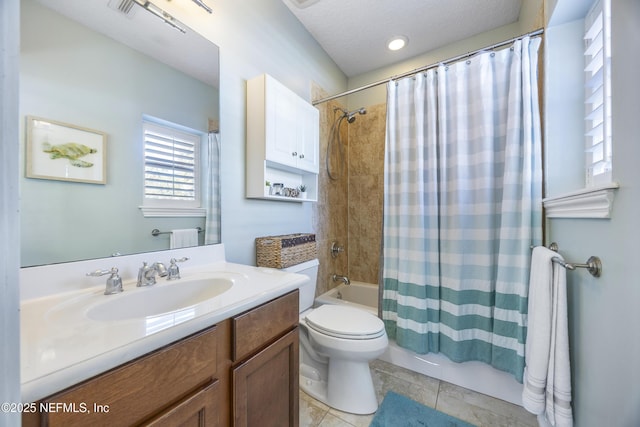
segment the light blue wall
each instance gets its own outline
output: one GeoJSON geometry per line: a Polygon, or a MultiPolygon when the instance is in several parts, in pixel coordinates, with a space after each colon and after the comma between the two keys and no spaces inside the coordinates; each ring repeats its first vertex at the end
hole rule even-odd
{"type": "Polygon", "coordinates": [[[251,264],[255,263],[255,238],[268,235],[315,231],[311,203],[279,202],[245,199],[245,140],[246,112],[246,80],[264,73],[268,73],[305,99],[310,100],[312,82],[316,82],[329,93],[337,93],[346,89],[347,79],[323,50],[291,13],[281,0],[216,1],[214,15],[199,14],[195,16],[175,6],[174,14],[220,47],[221,74],[220,94],[222,157],[222,238],[230,261],[251,264]]]}
{"type": "MultiPolygon", "coordinates": [[[[18,112],[19,4],[18,0],[3,0],[0,4],[0,96],[2,100],[0,104],[0,237],[0,313],[0,402],[19,402],[20,390],[19,351],[20,347],[19,332],[19,294],[18,279],[19,257],[19,232],[20,222],[18,210],[18,112]]],[[[20,413],[0,412],[0,425],[10,427],[20,425],[20,413]]]]}
{"type": "Polygon", "coordinates": [[[31,1],[23,1],[21,7],[20,112],[22,133],[20,153],[24,153],[26,115],[37,116],[107,133],[107,184],[100,185],[25,178],[23,171],[20,178],[22,227],[22,266],[110,256],[114,252],[131,253],[168,249],[168,238],[151,236],[151,229],[165,229],[204,227],[204,218],[144,218],[138,207],[142,204],[143,159],[141,139],[143,113],[185,126],[205,134],[208,126],[208,118],[218,118],[217,89],[201,82],[136,51],[88,29],[31,1]]]}
{"type": "MultiPolygon", "coordinates": [[[[640,145],[637,140],[640,133],[640,85],[638,79],[640,59],[636,53],[640,44],[640,2],[636,0],[612,0],[612,23],[613,177],[621,186],[616,194],[611,219],[552,219],[548,221],[548,240],[558,242],[565,259],[576,262],[584,262],[591,254],[602,258],[603,268],[602,277],[596,280],[583,270],[568,273],[569,318],[575,426],[584,427],[611,425],[630,427],[640,425],[640,295],[640,280],[637,272],[640,234],[637,225],[640,218],[640,145]]],[[[546,164],[557,164],[556,173],[547,177],[547,187],[550,194],[561,194],[580,171],[571,170],[569,157],[580,156],[580,152],[557,147],[566,140],[562,137],[549,140],[547,155],[557,157],[546,164]],[[561,174],[563,164],[566,176],[561,174]]],[[[545,113],[548,120],[557,112],[552,110],[545,113]]],[[[582,111],[582,102],[576,102],[574,109],[582,111]]],[[[563,91],[562,86],[553,90],[563,91]]]]}
{"type": "Polygon", "coordinates": [[[584,44],[583,40],[584,20],[580,19],[560,25],[548,28],[545,33],[544,78],[545,94],[543,98],[545,113],[544,125],[545,147],[545,197],[553,197],[583,188],[585,180],[584,171],[585,159],[584,150],[585,146],[584,135],[584,108],[580,108],[584,103],[584,44]]]}

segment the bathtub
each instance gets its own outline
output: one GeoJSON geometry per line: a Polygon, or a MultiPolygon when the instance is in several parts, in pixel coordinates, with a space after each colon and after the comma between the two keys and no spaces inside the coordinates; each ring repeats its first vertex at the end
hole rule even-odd
{"type": "MultiPolygon", "coordinates": [[[[485,363],[473,361],[469,362],[457,363],[438,353],[418,354],[398,346],[394,341],[390,339],[388,348],[379,359],[410,370],[503,400],[522,406],[521,398],[523,386],[511,375],[493,368],[485,363]]],[[[350,285],[342,284],[319,296],[315,300],[316,305],[329,304],[343,304],[363,309],[378,316],[378,285],[352,281],[350,285]]]]}
{"type": "Polygon", "coordinates": [[[371,312],[377,316],[378,314],[378,285],[355,281],[352,281],[350,285],[341,284],[316,298],[314,302],[318,305],[329,304],[343,304],[359,308],[371,312]]]}

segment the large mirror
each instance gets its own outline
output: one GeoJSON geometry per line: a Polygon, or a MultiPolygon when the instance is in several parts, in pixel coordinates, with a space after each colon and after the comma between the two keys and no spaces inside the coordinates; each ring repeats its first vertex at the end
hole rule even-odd
{"type": "Polygon", "coordinates": [[[219,51],[217,46],[183,25],[185,32],[178,31],[133,2],[120,0],[21,0],[20,114],[23,168],[20,181],[21,213],[21,261],[22,267],[169,249],[170,230],[200,228],[199,244],[219,242],[219,195],[211,189],[219,188],[218,155],[211,154],[217,144],[219,120],[219,51]],[[143,214],[144,174],[143,123],[146,119],[177,126],[200,134],[203,172],[197,179],[202,183],[203,209],[150,217],[143,214]],[[65,179],[64,174],[39,164],[39,178],[27,177],[27,170],[36,167],[31,157],[42,156],[43,151],[70,170],[87,165],[85,151],[94,135],[105,135],[105,147],[99,161],[104,167],[105,183],[65,179]],[[47,146],[32,128],[35,117],[57,126],[54,130],[76,145],[51,144],[47,146]],[[127,2],[131,8],[127,13],[122,10],[127,2]],[[152,235],[154,228],[163,234],[152,235]]]}

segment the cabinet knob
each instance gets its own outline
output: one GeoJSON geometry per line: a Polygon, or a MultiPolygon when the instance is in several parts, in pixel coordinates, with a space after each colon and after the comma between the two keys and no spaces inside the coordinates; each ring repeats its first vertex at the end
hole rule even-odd
{"type": "Polygon", "coordinates": [[[297,152],[293,152],[292,155],[293,156],[297,156],[297,152]]]}
{"type": "Polygon", "coordinates": [[[304,154],[300,154],[299,157],[300,159],[304,159],[305,155],[304,157],[304,154]]]}

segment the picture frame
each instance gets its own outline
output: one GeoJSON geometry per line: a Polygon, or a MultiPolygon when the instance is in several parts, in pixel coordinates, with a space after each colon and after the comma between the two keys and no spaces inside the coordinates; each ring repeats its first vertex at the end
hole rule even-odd
{"type": "Polygon", "coordinates": [[[103,132],[53,120],[32,116],[27,116],[26,171],[26,177],[31,178],[77,182],[96,184],[106,184],[106,169],[107,163],[106,146],[107,134],[103,132]]]}

